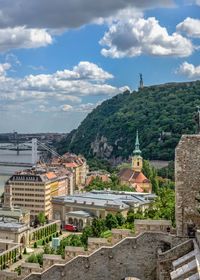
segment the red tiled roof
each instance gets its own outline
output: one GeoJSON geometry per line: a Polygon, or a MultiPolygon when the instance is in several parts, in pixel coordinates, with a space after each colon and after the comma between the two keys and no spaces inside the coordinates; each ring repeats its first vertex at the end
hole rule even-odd
{"type": "Polygon", "coordinates": [[[72,167],[70,168],[76,167],[79,165],[74,162],[70,162],[68,163],[63,163],[65,167],[72,167]]]}
{"type": "Polygon", "coordinates": [[[45,174],[48,179],[53,179],[57,177],[55,173],[53,172],[49,172],[45,174]]]}
{"type": "Polygon", "coordinates": [[[134,171],[129,168],[125,168],[121,170],[120,171],[118,175],[119,176],[121,180],[129,181],[133,175],[134,171]]]}
{"type": "Polygon", "coordinates": [[[136,192],[144,192],[144,191],[139,185],[135,184],[135,188],[136,192]]]}
{"type": "Polygon", "coordinates": [[[137,184],[138,183],[148,183],[150,182],[145,176],[142,172],[135,172],[131,169],[129,168],[125,168],[121,170],[120,171],[118,175],[119,176],[121,180],[129,181],[133,181],[132,182],[137,184]]]}
{"type": "Polygon", "coordinates": [[[133,177],[134,181],[136,184],[139,183],[149,183],[149,181],[146,177],[142,172],[135,172],[133,177]]]}

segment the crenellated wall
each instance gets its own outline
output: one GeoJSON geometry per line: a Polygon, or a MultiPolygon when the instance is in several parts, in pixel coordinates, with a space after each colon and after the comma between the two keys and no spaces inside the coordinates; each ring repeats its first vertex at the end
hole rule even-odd
{"type": "Polygon", "coordinates": [[[179,243],[181,241],[174,236],[158,232],[154,233],[150,232],[145,232],[136,237],[129,237],[124,239],[112,247],[103,247],[88,256],[78,256],[64,265],[54,265],[41,274],[33,274],[24,279],[29,280],[75,280],[79,279],[84,280],[120,280],[129,277],[136,277],[142,280],[153,280],[157,279],[157,265],[158,255],[157,251],[159,247],[162,251],[163,250],[179,243]]]}

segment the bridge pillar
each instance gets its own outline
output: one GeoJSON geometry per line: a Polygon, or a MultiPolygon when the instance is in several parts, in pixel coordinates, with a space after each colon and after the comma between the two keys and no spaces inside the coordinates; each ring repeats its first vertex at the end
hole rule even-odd
{"type": "Polygon", "coordinates": [[[37,152],[37,140],[38,139],[34,138],[32,140],[32,163],[33,165],[37,163],[38,159],[37,152]]]}

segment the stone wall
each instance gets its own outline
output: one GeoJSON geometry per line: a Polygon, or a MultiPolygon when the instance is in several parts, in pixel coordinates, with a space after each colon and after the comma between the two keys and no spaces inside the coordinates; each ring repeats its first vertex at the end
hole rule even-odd
{"type": "Polygon", "coordinates": [[[84,251],[86,250],[82,247],[66,246],[65,249],[65,262],[66,262],[80,255],[85,255],[89,252],[88,251],[84,251]]]}
{"type": "Polygon", "coordinates": [[[188,236],[188,229],[192,227],[194,223],[197,227],[200,226],[200,216],[197,210],[198,207],[200,207],[196,197],[199,196],[200,188],[200,135],[183,135],[176,149],[175,158],[175,175],[176,197],[176,216],[177,236],[188,236]]]}
{"type": "Polygon", "coordinates": [[[113,229],[111,230],[112,232],[112,239],[111,237],[112,244],[114,244],[118,242],[122,239],[128,237],[134,236],[134,233],[130,231],[132,230],[126,229],[113,229]]]}
{"type": "Polygon", "coordinates": [[[157,279],[157,265],[158,257],[157,251],[159,247],[162,250],[170,248],[172,243],[176,244],[180,242],[176,237],[167,234],[146,232],[136,237],[129,237],[124,239],[112,247],[103,247],[88,256],[80,256],[75,258],[64,265],[55,265],[45,271],[41,274],[33,274],[26,278],[26,280],[69,280],[74,280],[78,279],[85,280],[92,280],[96,279],[101,280],[119,280],[124,279],[127,277],[136,277],[142,280],[153,280],[157,279]]]}
{"type": "Polygon", "coordinates": [[[33,272],[41,272],[42,270],[42,269],[39,264],[40,263],[30,263],[26,262],[22,264],[21,267],[21,274],[22,278],[23,278],[28,275],[32,273],[33,272]]]}
{"type": "Polygon", "coordinates": [[[51,266],[55,264],[62,264],[67,262],[63,259],[62,258],[60,255],[48,254],[44,254],[43,257],[43,267],[46,269],[51,266]]]}
{"type": "Polygon", "coordinates": [[[18,276],[17,272],[12,272],[8,270],[2,270],[4,271],[0,271],[0,279],[3,280],[20,280],[22,279],[21,276],[18,276]]]}
{"type": "Polygon", "coordinates": [[[135,232],[137,235],[142,232],[149,231],[154,231],[159,232],[157,231],[168,233],[166,232],[170,232],[172,228],[172,224],[170,220],[151,220],[147,219],[143,220],[139,219],[135,219],[134,223],[135,231],[135,232]]]}
{"type": "Polygon", "coordinates": [[[161,252],[160,248],[158,251],[158,263],[157,267],[158,279],[161,280],[168,280],[169,278],[170,271],[172,270],[172,262],[177,259],[192,251],[194,248],[194,244],[192,239],[190,239],[180,244],[165,252],[161,252]]]}

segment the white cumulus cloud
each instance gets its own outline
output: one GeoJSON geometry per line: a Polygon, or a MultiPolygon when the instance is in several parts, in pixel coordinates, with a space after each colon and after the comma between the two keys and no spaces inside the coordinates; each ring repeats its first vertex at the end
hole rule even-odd
{"type": "Polygon", "coordinates": [[[188,36],[193,37],[200,38],[200,21],[199,19],[195,19],[193,18],[187,17],[184,21],[178,24],[177,27],[176,27],[178,31],[186,33],[188,36]]]}
{"type": "Polygon", "coordinates": [[[126,87],[118,88],[107,83],[106,81],[114,76],[95,64],[87,61],[83,61],[71,69],[66,69],[49,74],[30,75],[20,78],[14,78],[9,76],[7,72],[12,66],[8,63],[0,64],[0,104],[1,102],[0,110],[8,110],[12,107],[12,111],[20,107],[20,112],[32,112],[37,111],[46,113],[47,112],[66,112],[70,111],[79,112],[87,112],[96,106],[92,103],[86,103],[83,101],[84,97],[87,101],[88,96],[96,96],[101,99],[107,96],[111,96],[123,91],[126,87]]]}
{"type": "Polygon", "coordinates": [[[50,34],[44,29],[28,29],[24,27],[20,26],[18,27],[10,28],[0,29],[0,52],[6,52],[12,49],[21,48],[34,48],[43,47],[48,45],[52,43],[52,38],[50,34]]]}
{"type": "Polygon", "coordinates": [[[181,74],[185,76],[190,79],[200,79],[200,65],[196,66],[185,61],[185,62],[182,63],[179,67],[176,72],[177,74],[181,74]]]}
{"type": "Polygon", "coordinates": [[[138,56],[142,54],[162,56],[174,56],[185,57],[191,55],[194,49],[194,48],[190,40],[177,33],[176,32],[170,35],[165,27],[160,26],[158,21],[153,17],[147,19],[141,18],[135,18],[119,21],[116,23],[111,25],[108,31],[104,35],[102,39],[100,40],[100,44],[108,48],[103,48],[101,52],[104,56],[113,58],[130,57],[138,56]]]}
{"type": "Polygon", "coordinates": [[[11,65],[8,63],[2,63],[4,64],[0,64],[0,76],[5,76],[6,75],[6,71],[11,68],[11,65]]]}

